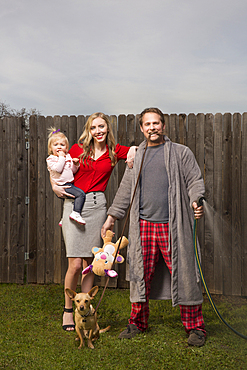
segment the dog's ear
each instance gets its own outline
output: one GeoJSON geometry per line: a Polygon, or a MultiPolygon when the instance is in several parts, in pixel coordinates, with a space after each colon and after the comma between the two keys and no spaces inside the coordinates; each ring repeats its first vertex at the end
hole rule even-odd
{"type": "Polygon", "coordinates": [[[73,300],[77,293],[72,290],[68,288],[66,288],[65,291],[67,295],[68,295],[71,300],[73,300]]]}
{"type": "Polygon", "coordinates": [[[92,288],[88,293],[91,298],[95,298],[94,297],[97,293],[99,288],[97,287],[99,286],[96,286],[92,288]]]}

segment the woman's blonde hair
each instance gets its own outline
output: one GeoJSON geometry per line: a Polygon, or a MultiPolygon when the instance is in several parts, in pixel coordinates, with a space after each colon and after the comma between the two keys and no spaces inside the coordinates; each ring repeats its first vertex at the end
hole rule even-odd
{"type": "Polygon", "coordinates": [[[83,152],[80,156],[81,160],[82,158],[83,165],[85,160],[86,160],[90,157],[94,157],[94,140],[91,134],[91,127],[93,120],[99,117],[103,119],[106,122],[107,126],[108,132],[106,140],[106,144],[108,145],[109,151],[109,156],[111,160],[111,166],[115,166],[116,162],[117,162],[115,150],[116,145],[112,129],[110,122],[108,118],[104,113],[98,112],[93,114],[88,118],[84,130],[78,141],[78,145],[82,148],[83,148],[83,152]]]}
{"type": "Polygon", "coordinates": [[[53,153],[51,147],[52,143],[56,138],[60,137],[64,139],[66,143],[67,149],[68,151],[69,147],[69,143],[68,139],[65,134],[60,131],[60,129],[56,129],[55,127],[50,127],[48,130],[48,155],[54,154],[53,153]]]}

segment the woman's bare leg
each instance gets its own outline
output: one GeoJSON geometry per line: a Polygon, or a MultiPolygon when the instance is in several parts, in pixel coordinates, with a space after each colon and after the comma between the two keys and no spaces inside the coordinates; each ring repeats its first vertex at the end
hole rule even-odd
{"type": "MultiPolygon", "coordinates": [[[[69,288],[75,291],[77,286],[78,281],[80,272],[82,267],[82,259],[80,258],[68,258],[68,269],[66,273],[64,287],[65,285],[65,289],[69,288]]],[[[74,325],[73,314],[74,313],[68,313],[64,312],[63,317],[63,325],[70,325],[74,325]]],[[[65,308],[69,309],[72,308],[72,302],[71,300],[65,292],[65,308]]],[[[69,331],[74,330],[73,326],[69,327],[65,330],[69,331]]]]}
{"type": "MultiPolygon", "coordinates": [[[[85,275],[82,275],[81,286],[81,291],[85,293],[89,292],[92,287],[93,287],[94,279],[94,273],[91,272],[85,275]]],[[[93,259],[93,258],[89,257],[91,258],[84,258],[83,261],[83,269],[84,269],[90,265],[92,263],[93,259]]]]}

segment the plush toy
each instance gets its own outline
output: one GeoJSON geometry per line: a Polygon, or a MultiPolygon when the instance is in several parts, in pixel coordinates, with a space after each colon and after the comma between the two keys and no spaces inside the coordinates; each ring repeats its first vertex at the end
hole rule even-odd
{"type": "MultiPolygon", "coordinates": [[[[114,244],[111,241],[114,234],[111,230],[107,230],[106,235],[103,239],[104,243],[102,248],[95,247],[91,250],[94,255],[94,259],[91,265],[90,265],[82,271],[82,274],[86,274],[92,271],[99,276],[104,276],[106,275],[111,277],[115,277],[118,275],[116,271],[112,269],[112,265],[119,245],[120,239],[114,244]]],[[[123,236],[119,250],[127,246],[129,242],[127,238],[123,236]]],[[[124,263],[124,257],[118,254],[115,259],[115,263],[124,263]]]]}

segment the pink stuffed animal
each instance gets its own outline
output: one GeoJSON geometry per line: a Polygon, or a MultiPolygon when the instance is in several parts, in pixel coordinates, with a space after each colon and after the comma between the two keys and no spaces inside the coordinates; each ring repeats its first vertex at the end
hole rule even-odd
{"type": "MultiPolygon", "coordinates": [[[[99,276],[103,276],[107,275],[111,277],[115,277],[118,275],[116,271],[112,269],[112,265],[119,245],[120,239],[114,244],[111,241],[114,234],[111,230],[107,230],[105,238],[103,238],[104,244],[102,248],[95,247],[91,250],[94,255],[94,259],[91,265],[86,268],[82,271],[82,274],[86,274],[92,271],[99,276]]],[[[119,250],[127,246],[129,242],[127,238],[123,236],[119,250]]],[[[124,257],[118,254],[117,255],[114,263],[124,263],[124,257]]]]}

